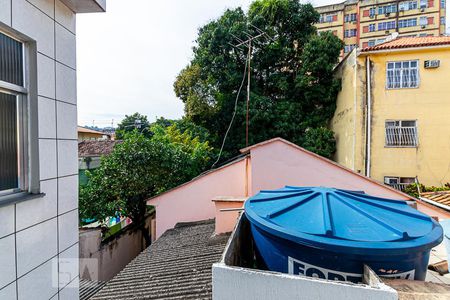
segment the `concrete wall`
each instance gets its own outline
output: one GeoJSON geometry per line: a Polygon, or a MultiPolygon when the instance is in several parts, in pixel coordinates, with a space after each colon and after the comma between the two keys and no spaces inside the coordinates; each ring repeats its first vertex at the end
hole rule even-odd
{"type": "Polygon", "coordinates": [[[149,200],[148,204],[156,207],[156,238],[160,237],[166,230],[174,227],[177,222],[186,222],[199,221],[214,218],[216,209],[212,200],[218,196],[244,197],[246,190],[246,165],[245,158],[239,161],[223,167],[212,172],[206,175],[200,176],[185,184],[149,200]]]}
{"type": "Polygon", "coordinates": [[[226,300],[230,299],[237,300],[266,300],[276,299],[280,300],[303,299],[326,300],[330,299],[337,300],[359,299],[372,300],[390,300],[399,299],[396,291],[386,286],[378,288],[374,288],[364,285],[359,285],[349,284],[292,275],[254,270],[236,267],[230,267],[221,263],[213,264],[213,300],[226,300]]]}
{"type": "Polygon", "coordinates": [[[33,67],[32,57],[28,57],[25,65],[27,69],[37,67],[37,78],[30,77],[28,84],[37,85],[37,96],[32,95],[28,98],[30,105],[36,102],[38,113],[38,139],[30,141],[30,147],[39,146],[39,172],[30,176],[38,177],[40,192],[45,193],[45,197],[33,199],[7,206],[0,206],[0,271],[0,299],[78,299],[78,185],[77,144],[76,53],[75,14],[59,0],[0,0],[0,31],[8,31],[25,42],[25,47],[35,44],[37,61],[33,67]]]}
{"type": "MultiPolygon", "coordinates": [[[[79,234],[80,244],[79,242],[80,264],[80,278],[95,281],[108,281],[114,277],[118,273],[141,252],[145,249],[145,241],[140,230],[136,230],[132,225],[110,239],[106,242],[102,244],[101,229],[81,229],[79,234]]],[[[151,231],[152,215],[146,219],[146,228],[148,228],[150,235],[151,231]]]]}
{"type": "Polygon", "coordinates": [[[364,120],[365,106],[365,101],[361,101],[365,95],[360,83],[364,77],[364,70],[357,62],[356,50],[354,51],[337,67],[335,75],[341,79],[341,90],[338,95],[336,102],[336,109],[333,117],[330,123],[330,128],[335,133],[336,145],[336,152],[333,158],[338,163],[359,173],[364,174],[365,167],[364,162],[365,124],[364,120]]]}

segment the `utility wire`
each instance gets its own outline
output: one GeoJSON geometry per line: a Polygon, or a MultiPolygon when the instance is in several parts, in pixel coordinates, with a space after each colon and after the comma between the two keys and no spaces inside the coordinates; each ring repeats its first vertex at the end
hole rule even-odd
{"type": "Polygon", "coordinates": [[[248,63],[250,58],[251,57],[247,56],[244,72],[243,78],[237,94],[236,96],[234,110],[230,123],[224,137],[220,151],[217,159],[212,166],[211,168],[212,170],[219,161],[221,157],[226,140],[233,123],[237,112],[237,106],[240,94],[244,85],[246,77],[247,77],[247,71],[248,63]]]}

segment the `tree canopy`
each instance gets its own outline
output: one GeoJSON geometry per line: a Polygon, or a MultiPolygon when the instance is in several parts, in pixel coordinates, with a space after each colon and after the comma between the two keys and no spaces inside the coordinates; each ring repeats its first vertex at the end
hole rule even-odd
{"type": "MultiPolygon", "coordinates": [[[[267,33],[268,37],[254,40],[251,63],[251,84],[249,113],[250,117],[249,144],[280,136],[300,145],[308,145],[310,149],[329,149],[320,153],[329,157],[334,141],[325,128],[335,109],[335,101],[340,83],[333,76],[333,69],[337,62],[343,43],[329,31],[318,35],[314,25],[319,20],[319,15],[310,4],[301,4],[296,0],[255,0],[246,14],[241,8],[228,10],[219,18],[210,22],[199,29],[196,45],[193,50],[193,58],[188,66],[181,71],[174,84],[175,93],[184,102],[186,118],[198,125],[205,127],[209,132],[212,145],[219,148],[233,114],[236,96],[244,76],[244,71],[247,58],[247,49],[232,47],[237,43],[236,36],[243,40],[247,39],[246,32],[256,36],[259,29],[267,33]],[[315,134],[318,143],[307,136],[308,130],[321,128],[321,134],[315,134]]],[[[238,100],[236,116],[225,146],[224,160],[237,153],[239,149],[245,146],[245,137],[246,93],[242,92],[238,100]]]]}
{"type": "Polygon", "coordinates": [[[93,173],[88,173],[89,182],[80,191],[80,215],[82,219],[95,219],[101,221],[118,213],[130,217],[136,225],[142,223],[146,212],[146,205],[145,200],[152,196],[190,180],[202,172],[209,163],[211,148],[206,140],[202,142],[198,137],[193,137],[188,130],[181,131],[176,123],[165,127],[159,124],[154,124],[149,130],[151,134],[151,139],[137,131],[126,133],[123,142],[117,145],[109,156],[103,157],[99,168],[93,173]]]}
{"type": "Polygon", "coordinates": [[[141,115],[140,113],[135,113],[131,115],[126,115],[122,122],[118,124],[116,131],[116,139],[120,140],[124,139],[126,134],[134,131],[138,131],[148,137],[150,136],[150,123],[145,115],[141,115]]]}

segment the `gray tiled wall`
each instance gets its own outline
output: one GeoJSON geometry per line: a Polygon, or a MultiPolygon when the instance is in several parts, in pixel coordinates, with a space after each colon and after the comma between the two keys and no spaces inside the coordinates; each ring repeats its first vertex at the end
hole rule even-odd
{"type": "Polygon", "coordinates": [[[76,96],[76,57],[75,14],[58,0],[0,0],[0,22],[35,40],[37,44],[38,96],[40,183],[41,192],[46,194],[45,198],[36,199],[0,208],[0,293],[0,299],[78,299],[78,193],[77,140],[76,131],[77,119],[76,96]]]}

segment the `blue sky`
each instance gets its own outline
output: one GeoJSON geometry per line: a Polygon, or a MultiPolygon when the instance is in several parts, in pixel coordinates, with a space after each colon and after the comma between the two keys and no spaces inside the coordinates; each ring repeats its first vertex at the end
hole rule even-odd
{"type": "MultiPolygon", "coordinates": [[[[78,80],[78,119],[80,125],[96,125],[101,127],[110,126],[114,118],[115,125],[127,114],[138,112],[145,114],[152,120],[162,116],[169,118],[180,118],[183,114],[183,103],[174,96],[173,83],[179,71],[188,64],[192,56],[192,47],[197,34],[197,29],[209,21],[220,16],[225,9],[240,6],[247,9],[252,0],[167,0],[160,1],[142,0],[107,0],[107,12],[102,14],[82,14],[77,16],[77,58],[78,80]]],[[[342,2],[330,0],[314,0],[313,5],[320,5],[342,2]]]]}

